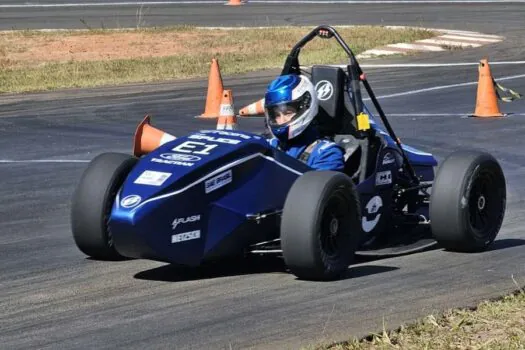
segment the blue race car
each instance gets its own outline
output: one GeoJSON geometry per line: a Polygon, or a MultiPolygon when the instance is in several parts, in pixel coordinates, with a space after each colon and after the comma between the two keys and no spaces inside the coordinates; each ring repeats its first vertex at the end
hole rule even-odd
{"type": "Polygon", "coordinates": [[[336,39],[351,60],[345,69],[335,66],[313,65],[310,78],[326,97],[320,101],[321,115],[316,122],[324,135],[331,138],[345,150],[345,168],[342,172],[314,171],[305,164],[270,146],[263,135],[235,130],[203,130],[162,142],[160,146],[143,151],[141,134],[149,123],[148,117],[137,128],[134,154],[103,153],[92,160],[83,174],[73,196],[71,213],[72,233],[78,248],[87,255],[99,259],[142,258],[189,266],[247,254],[276,254],[282,257],[288,269],[299,278],[314,280],[331,280],[340,277],[358,254],[388,256],[410,253],[438,245],[449,250],[468,252],[483,250],[493,242],[501,227],[506,207],[506,181],[501,167],[494,157],[484,152],[458,151],[446,158],[435,173],[436,160],[432,155],[402,144],[393,131],[353,53],[335,30],[329,26],[319,26],[297,43],[288,56],[281,74],[300,74],[299,54],[302,47],[315,37],[336,39]],[[364,86],[386,130],[376,123],[361,97],[361,86],[364,86]]]}

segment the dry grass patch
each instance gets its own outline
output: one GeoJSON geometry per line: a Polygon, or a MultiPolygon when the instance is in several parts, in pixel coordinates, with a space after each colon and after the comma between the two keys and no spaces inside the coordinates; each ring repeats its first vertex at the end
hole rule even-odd
{"type": "Polygon", "coordinates": [[[481,302],[475,309],[462,309],[450,310],[437,317],[431,315],[410,325],[402,327],[394,331],[385,331],[381,334],[374,334],[360,341],[355,339],[347,343],[331,345],[321,349],[338,350],[393,349],[432,349],[441,350],[452,349],[463,350],[502,349],[511,350],[525,349],[525,289],[497,300],[481,302]]]}
{"type": "MultiPolygon", "coordinates": [[[[211,57],[219,58],[222,74],[232,74],[282,66],[285,58],[292,46],[313,27],[289,27],[260,29],[217,30],[199,29],[189,26],[177,27],[156,29],[64,31],[50,32],[26,31],[0,34],[0,92],[17,92],[74,87],[85,87],[136,82],[146,82],[207,76],[211,57]]],[[[431,31],[411,29],[391,29],[382,27],[362,26],[349,28],[336,28],[356,54],[368,49],[396,42],[409,42],[434,36],[431,31]]],[[[335,41],[315,39],[307,45],[303,51],[301,63],[307,65],[314,63],[346,63],[346,57],[335,41]]]]}

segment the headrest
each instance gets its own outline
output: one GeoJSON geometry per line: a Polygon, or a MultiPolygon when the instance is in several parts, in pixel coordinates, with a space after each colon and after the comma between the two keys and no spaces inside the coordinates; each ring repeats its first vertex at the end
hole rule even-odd
{"type": "Polygon", "coordinates": [[[331,134],[336,133],[342,128],[342,120],[344,112],[344,97],[345,75],[344,71],[340,67],[317,65],[313,65],[311,72],[311,79],[317,93],[319,104],[319,115],[318,120],[319,128],[325,133],[331,134]]]}

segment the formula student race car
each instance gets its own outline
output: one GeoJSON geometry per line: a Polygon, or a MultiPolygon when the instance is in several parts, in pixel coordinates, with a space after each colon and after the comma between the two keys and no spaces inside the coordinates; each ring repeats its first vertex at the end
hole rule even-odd
{"type": "Polygon", "coordinates": [[[299,54],[304,45],[314,38],[335,39],[349,56],[347,67],[314,65],[309,73],[319,95],[321,114],[316,122],[323,135],[330,137],[345,150],[345,168],[343,172],[315,171],[302,162],[270,146],[263,135],[235,130],[203,130],[172,139],[148,149],[141,142],[145,125],[151,129],[146,120],[137,129],[134,154],[103,153],[93,159],[83,174],[73,196],[71,213],[72,233],[78,248],[87,255],[99,259],[137,258],[150,259],[179,265],[194,266],[224,258],[249,254],[276,254],[283,258],[288,269],[299,278],[313,280],[336,280],[353,262],[357,254],[393,255],[410,253],[437,245],[449,250],[465,252],[481,251],[492,243],[500,230],[506,209],[506,180],[499,164],[491,154],[474,151],[458,151],[446,158],[434,173],[437,161],[432,155],[402,144],[392,129],[353,53],[337,32],[331,26],[318,26],[293,47],[282,70],[282,74],[300,74],[299,54]],[[361,86],[365,88],[386,130],[376,122],[361,98],[361,86]]]}

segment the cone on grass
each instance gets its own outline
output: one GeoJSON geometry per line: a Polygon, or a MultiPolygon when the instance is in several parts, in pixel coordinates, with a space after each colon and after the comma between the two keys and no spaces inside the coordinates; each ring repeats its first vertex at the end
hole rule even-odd
{"type": "Polygon", "coordinates": [[[472,117],[481,117],[485,118],[490,117],[502,117],[504,116],[499,109],[498,100],[491,71],[487,59],[480,60],[478,67],[479,75],[475,111],[472,117]]]}
{"type": "Polygon", "coordinates": [[[147,114],[142,121],[138,126],[135,133],[133,147],[133,154],[137,157],[147,154],[154,150],[163,144],[170,141],[171,141],[177,138],[170,134],[156,128],[152,126],[150,121],[151,117],[147,114]]]}
{"type": "Polygon", "coordinates": [[[264,115],[264,105],[265,99],[263,98],[246,106],[240,109],[239,113],[241,116],[250,115],[264,115]]]}
{"type": "Polygon", "coordinates": [[[221,100],[221,98],[224,88],[218,60],[214,58],[212,61],[210,70],[209,74],[207,95],[205,109],[204,113],[199,116],[201,118],[218,118],[221,100]]]}
{"type": "Polygon", "coordinates": [[[237,119],[234,112],[234,106],[233,101],[232,90],[227,89],[223,91],[221,104],[220,109],[220,116],[219,116],[216,129],[219,130],[237,130],[237,119]]]}

